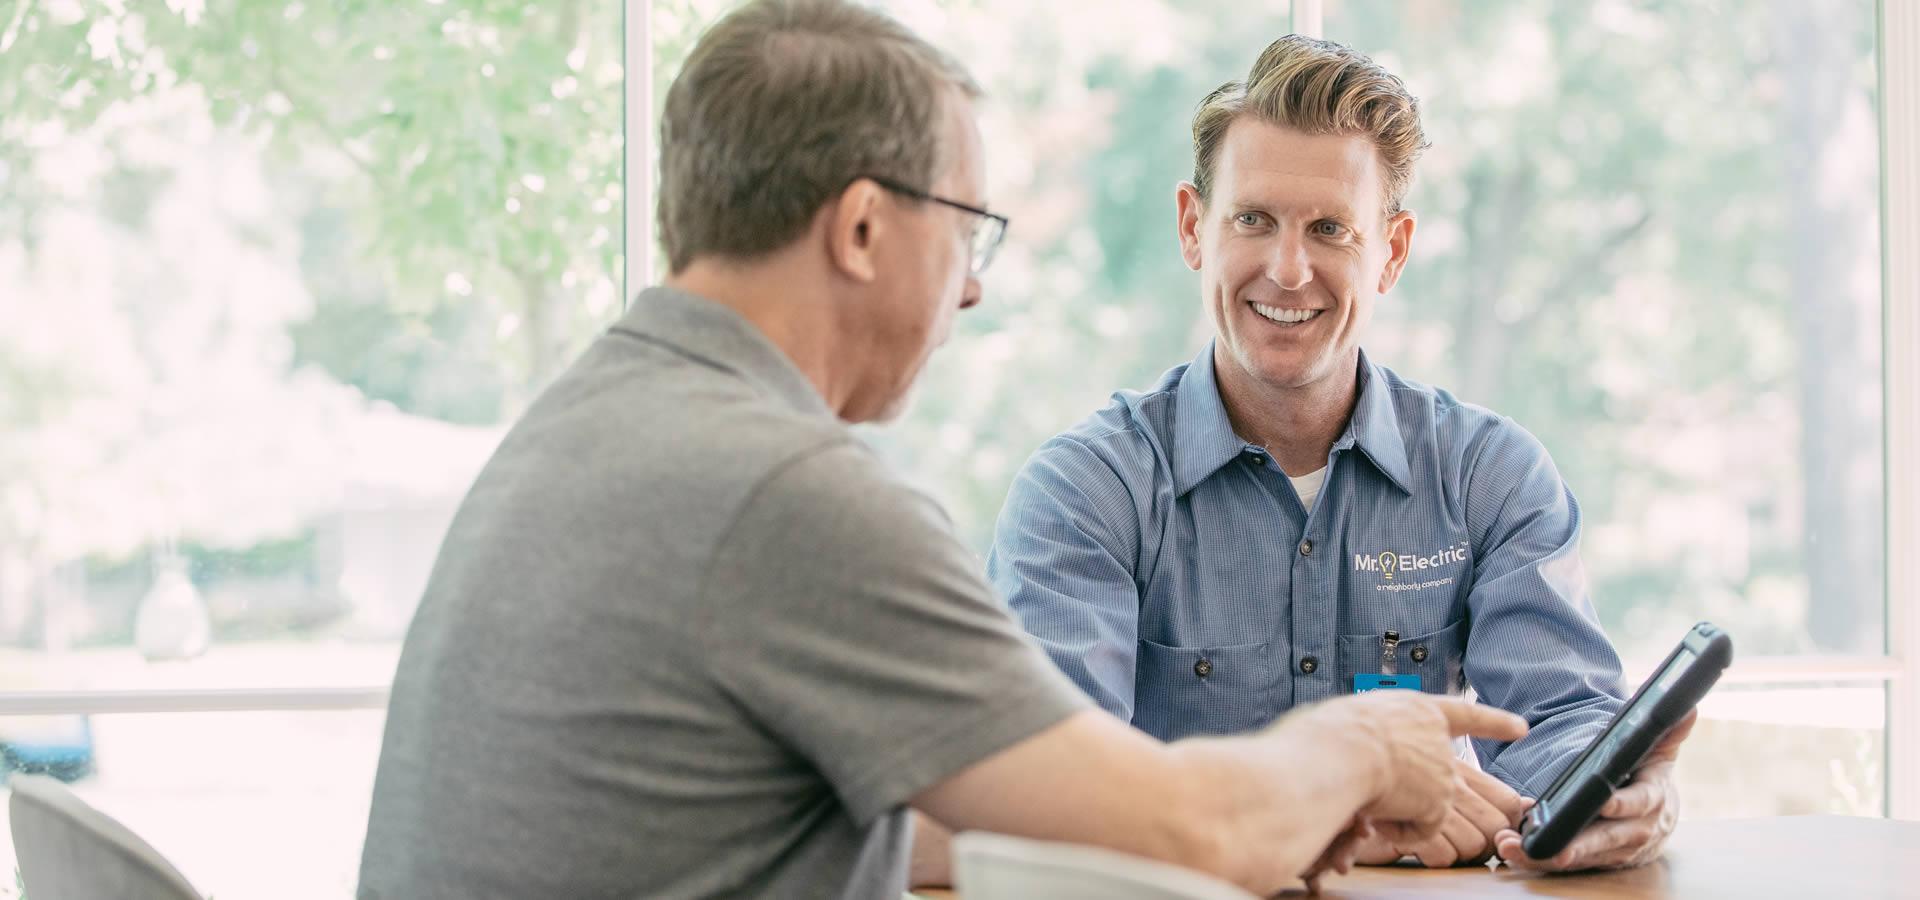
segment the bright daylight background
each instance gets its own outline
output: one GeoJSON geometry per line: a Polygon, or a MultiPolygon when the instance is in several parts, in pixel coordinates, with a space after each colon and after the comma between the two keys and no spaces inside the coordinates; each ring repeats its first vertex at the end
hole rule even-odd
{"type": "MultiPolygon", "coordinates": [[[[508,422],[622,308],[622,8],[618,0],[166,0],[0,0],[0,577],[0,691],[381,686],[449,515],[508,422]]],[[[1709,617],[1736,634],[1743,657],[1879,656],[1885,641],[1875,9],[1871,0],[1595,0],[1328,0],[1325,33],[1375,55],[1420,95],[1433,143],[1409,203],[1421,216],[1414,260],[1370,341],[1376,359],[1513,417],[1545,441],[1586,508],[1585,552],[1606,629],[1644,673],[1692,621],[1709,617]]],[[[1201,0],[900,0],[884,5],[968,62],[987,87],[992,201],[1015,222],[979,308],[936,362],[909,422],[871,437],[947,502],[965,539],[984,549],[1006,484],[1031,448],[1105,400],[1194,355],[1207,331],[1172,237],[1172,185],[1191,173],[1187,125],[1194,102],[1290,29],[1287,5],[1201,0]]],[[[375,711],[0,716],[0,771],[52,746],[84,750],[61,770],[86,799],[126,821],[216,897],[350,897],[383,716],[375,711]]],[[[1731,685],[1716,695],[1682,765],[1690,817],[1884,812],[1885,691],[1874,683],[1731,685]]],[[[655,0],[653,79],[661,95],[694,38],[728,3],[655,0]]]]}

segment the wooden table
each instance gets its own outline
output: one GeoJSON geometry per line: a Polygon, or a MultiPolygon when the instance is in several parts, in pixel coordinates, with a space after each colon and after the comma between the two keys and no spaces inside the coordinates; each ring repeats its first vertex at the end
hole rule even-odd
{"type": "MultiPolygon", "coordinates": [[[[1360,868],[1346,876],[1334,876],[1323,881],[1321,896],[1346,900],[1388,900],[1392,898],[1489,898],[1548,897],[1620,900],[1651,898],[1787,897],[1850,900],[1857,898],[1920,898],[1920,823],[1833,816],[1809,816],[1766,819],[1683,823],[1671,841],[1663,861],[1634,870],[1566,875],[1537,875],[1504,868],[1494,873],[1483,867],[1442,870],[1401,867],[1360,868]]],[[[926,898],[953,898],[951,892],[921,891],[926,898]]]]}

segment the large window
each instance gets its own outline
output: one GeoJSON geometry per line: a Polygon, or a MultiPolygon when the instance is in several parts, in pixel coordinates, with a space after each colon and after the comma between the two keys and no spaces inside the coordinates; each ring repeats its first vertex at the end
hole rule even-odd
{"type": "MultiPolygon", "coordinates": [[[[1599,613],[1637,682],[1696,620],[1711,619],[1736,634],[1742,666],[1712,699],[1682,767],[1689,816],[1811,813],[1882,814],[1886,789],[1886,587],[1876,16],[1872,0],[1745,4],[1644,0],[1562,5],[1524,0],[1331,0],[1293,5],[1325,35],[1376,56],[1420,96],[1431,142],[1407,205],[1420,215],[1412,262],[1381,308],[1368,345],[1377,361],[1514,418],[1544,441],[1583,505],[1585,556],[1599,613]]],[[[1135,1],[1101,16],[1125,27],[1091,28],[1069,7],[1000,0],[947,3],[898,1],[881,4],[970,63],[990,95],[984,110],[991,201],[1015,223],[980,308],[961,317],[957,338],[936,355],[908,420],[869,436],[946,502],[964,536],[984,551],[1008,483],[1029,452],[1124,388],[1142,388],[1195,353],[1211,332],[1173,238],[1173,184],[1191,176],[1190,113],[1207,90],[1243,75],[1261,48],[1296,25],[1288,5],[1135,1]]],[[[657,0],[656,81],[668,82],[694,35],[728,4],[657,0]]]]}
{"type": "Polygon", "coordinates": [[[1413,264],[1382,315],[1377,351],[1407,373],[1516,418],[1549,446],[1587,514],[1583,549],[1601,619],[1635,674],[1646,672],[1694,620],[1711,619],[1736,635],[1745,683],[1714,695],[1682,769],[1690,815],[1883,811],[1885,698],[1877,680],[1819,689],[1767,682],[1818,673],[1806,658],[1879,657],[1885,644],[1886,587],[1876,15],[1872,0],[1811,0],[1793,3],[1611,2],[1580,4],[1334,0],[1325,4],[1325,33],[1377,56],[1423,99],[1432,142],[1409,205],[1423,214],[1413,264]]]}
{"type": "Polygon", "coordinates": [[[621,76],[618,5],[605,2],[513,7],[461,2],[400,5],[248,1],[216,4],[22,4],[0,35],[0,236],[0,375],[7,387],[0,428],[0,673],[8,687],[107,689],[206,682],[223,687],[386,678],[357,648],[393,644],[407,620],[445,520],[508,421],[620,306],[621,76]]]}
{"type": "MultiPolygon", "coordinates": [[[[728,0],[359,3],[339,0],[0,3],[0,768],[49,769],[148,837],[214,896],[350,896],[387,680],[449,515],[510,421],[620,308],[648,263],[647,110],[728,0]]],[[[1585,555],[1602,619],[1638,678],[1693,620],[1710,618],[1736,633],[1741,657],[1681,763],[1688,816],[1885,812],[1889,782],[1920,775],[1911,660],[1886,651],[1913,637],[1914,593],[1890,573],[1886,521],[1913,523],[1920,500],[1885,450],[1920,429],[1914,395],[1882,390],[1920,348],[1887,336],[1882,320],[1920,330],[1911,292],[1883,301],[1882,187],[1920,168],[1920,102],[1884,133],[1904,149],[1882,161],[1880,39],[1920,52],[1919,26],[1883,35],[1872,0],[1756,4],[1686,0],[1291,0],[875,0],[967,62],[985,85],[990,200],[1015,222],[977,308],[934,361],[909,420],[867,435],[947,503],[964,538],[984,550],[1008,482],[1030,451],[1122,389],[1193,356],[1210,332],[1173,240],[1173,184],[1189,176],[1192,106],[1278,35],[1302,29],[1358,46],[1408,79],[1433,139],[1408,204],[1421,216],[1413,263],[1377,319],[1370,348],[1383,363],[1513,417],[1547,443],[1586,511],[1585,555]]],[[[0,852],[0,898],[14,886],[0,852]]]]}
{"type": "Polygon", "coordinates": [[[0,3],[0,352],[0,693],[72,699],[69,711],[42,718],[0,717],[0,750],[9,768],[51,768],[73,779],[81,795],[138,826],[215,896],[289,896],[297,881],[318,896],[348,896],[378,738],[378,712],[73,714],[110,700],[142,708],[206,706],[205,692],[257,691],[253,706],[377,705],[448,518],[509,421],[622,308],[623,7],[615,0],[505,4],[442,0],[400,4],[313,0],[170,0],[166,3],[0,3]],[[262,820],[288,824],[286,852],[255,852],[262,820]]]}
{"type": "Polygon", "coordinates": [[[1432,145],[1409,205],[1423,214],[1414,261],[1395,299],[1384,306],[1379,352],[1406,371],[1515,418],[1544,440],[1582,501],[1588,522],[1583,547],[1605,624],[1628,657],[1661,655],[1693,621],[1709,617],[1735,632],[1742,655],[1878,653],[1885,640],[1878,155],[1873,3],[1868,0],[1779,4],[1478,2],[1457,4],[1350,0],[1327,4],[1326,32],[1378,56],[1424,100],[1432,145]]]}

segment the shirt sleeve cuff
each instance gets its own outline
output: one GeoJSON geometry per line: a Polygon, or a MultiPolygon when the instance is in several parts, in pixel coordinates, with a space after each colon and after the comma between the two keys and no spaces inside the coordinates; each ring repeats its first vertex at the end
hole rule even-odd
{"type": "Polygon", "coordinates": [[[1004,701],[979,710],[975,715],[953,722],[949,727],[916,734],[902,734],[898,750],[866,777],[842,789],[840,793],[854,821],[863,827],[948,777],[1082,711],[1095,708],[1089,699],[1063,677],[1026,679],[997,693],[1004,701]]]}

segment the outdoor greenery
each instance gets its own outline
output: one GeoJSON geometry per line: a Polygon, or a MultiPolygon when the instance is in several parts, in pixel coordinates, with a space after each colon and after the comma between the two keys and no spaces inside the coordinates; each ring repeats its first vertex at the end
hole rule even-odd
{"type": "MultiPolygon", "coordinates": [[[[1630,657],[1658,657],[1696,620],[1710,617],[1739,635],[1743,655],[1880,651],[1884,603],[1874,10],[1870,0],[1827,0],[1766,4],[1664,0],[1594,2],[1345,0],[1328,4],[1326,31],[1400,72],[1421,99],[1432,144],[1408,203],[1420,216],[1413,260],[1367,342],[1377,360],[1514,418],[1545,441],[1584,506],[1586,558],[1602,619],[1630,657]]],[[[1173,238],[1173,185],[1192,171],[1188,126],[1194,103],[1220,81],[1240,77],[1264,44],[1290,28],[1285,5],[1130,0],[1101,15],[1126,29],[1068,26],[1080,16],[1019,0],[897,4],[891,7],[969,62],[985,84],[992,201],[1013,214],[1009,251],[987,278],[987,303],[962,318],[962,333],[940,354],[907,425],[874,436],[945,499],[967,539],[984,547],[1009,479],[1030,450],[1102,403],[1111,389],[1143,387],[1202,347],[1209,329],[1173,238]]],[[[666,81],[710,5],[693,4],[689,15],[660,30],[656,82],[666,81]]]]}
{"type": "MultiPolygon", "coordinates": [[[[135,563],[159,540],[246,552],[301,536],[336,498],[285,483],[325,465],[321,446],[371,405],[457,425],[503,424],[621,306],[619,4],[171,1],[165,6],[67,2],[0,6],[0,307],[18,327],[1,336],[0,634],[25,635],[37,582],[79,559],[135,563]],[[237,467],[281,475],[272,488],[233,478],[237,467]]],[[[1587,553],[1603,615],[1637,649],[1654,650],[1695,617],[1720,618],[1758,652],[1875,651],[1881,640],[1877,246],[1871,2],[1839,0],[1774,5],[1661,1],[1582,4],[1349,1],[1330,4],[1328,32],[1380,56],[1421,94],[1433,143],[1409,203],[1421,216],[1414,261],[1370,342],[1378,359],[1518,419],[1551,448],[1588,512],[1587,553]]],[[[1206,338],[1193,283],[1171,240],[1172,185],[1191,170],[1186,127],[1192,104],[1290,26],[1285,6],[1127,0],[1108,16],[1127,28],[1070,28],[1061,9],[1014,0],[900,1],[892,9],[970,62],[985,84],[995,203],[1015,215],[1010,247],[988,281],[988,301],[939,359],[907,425],[875,436],[946,498],[966,538],[983,547],[1007,481],[1030,449],[1104,400],[1192,356],[1206,338]]],[[[661,95],[695,36],[728,5],[714,0],[656,2],[654,92],[661,95]]]]}
{"type": "MultiPolygon", "coordinates": [[[[324,594],[333,589],[322,545],[302,537],[329,519],[358,474],[348,467],[392,420],[495,427],[512,416],[620,307],[622,169],[620,7],[612,3],[170,2],[0,2],[0,315],[0,515],[0,639],[55,646],[127,629],[131,606],[66,612],[62,629],[47,605],[147,561],[156,548],[184,544],[202,584],[272,563],[324,594]]],[[[379,446],[394,457],[421,448],[379,446]]]]}

